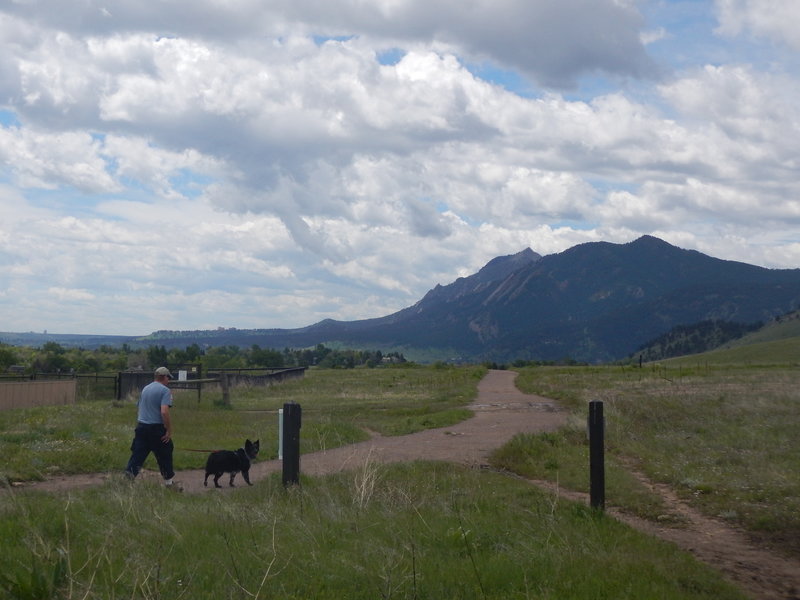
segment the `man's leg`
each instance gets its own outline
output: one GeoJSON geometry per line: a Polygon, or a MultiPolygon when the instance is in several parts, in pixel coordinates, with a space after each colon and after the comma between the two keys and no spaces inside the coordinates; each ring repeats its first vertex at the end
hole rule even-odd
{"type": "Polygon", "coordinates": [[[150,443],[148,439],[144,428],[137,426],[131,446],[131,455],[126,470],[127,476],[132,479],[136,477],[140,472],[141,468],[150,452],[150,443]]]}
{"type": "Polygon", "coordinates": [[[162,442],[160,438],[166,431],[165,429],[153,442],[152,450],[156,458],[161,474],[165,481],[172,480],[175,474],[173,467],[173,453],[174,445],[171,439],[168,443],[162,442]]]}

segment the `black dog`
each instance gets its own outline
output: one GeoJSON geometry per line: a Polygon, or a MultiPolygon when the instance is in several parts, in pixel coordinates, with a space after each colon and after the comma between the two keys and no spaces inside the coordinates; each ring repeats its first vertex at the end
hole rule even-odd
{"type": "Polygon", "coordinates": [[[241,472],[244,479],[248,485],[252,485],[249,479],[249,471],[251,463],[256,457],[259,451],[260,445],[260,439],[253,442],[247,439],[243,448],[233,451],[222,450],[211,453],[208,458],[205,469],[205,473],[204,486],[207,486],[207,480],[213,473],[215,487],[222,487],[218,482],[219,478],[225,473],[231,473],[229,485],[234,488],[234,478],[237,473],[241,472]]]}

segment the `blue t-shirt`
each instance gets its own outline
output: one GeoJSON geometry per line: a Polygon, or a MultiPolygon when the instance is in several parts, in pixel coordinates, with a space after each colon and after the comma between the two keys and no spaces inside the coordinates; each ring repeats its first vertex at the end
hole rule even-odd
{"type": "Polygon", "coordinates": [[[172,406],[172,395],[171,391],[168,387],[157,381],[154,381],[143,388],[138,404],[138,422],[148,424],[159,424],[163,423],[161,415],[161,405],[172,406]]]}

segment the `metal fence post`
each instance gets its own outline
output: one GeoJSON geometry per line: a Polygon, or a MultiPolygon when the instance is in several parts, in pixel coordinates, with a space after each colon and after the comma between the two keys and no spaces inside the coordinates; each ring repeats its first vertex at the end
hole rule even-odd
{"type": "Polygon", "coordinates": [[[590,467],[590,506],[604,511],[605,503],[605,480],[604,457],[604,433],[605,425],[603,413],[603,401],[594,400],[589,403],[588,431],[589,435],[590,467]]]}
{"type": "Polygon", "coordinates": [[[300,464],[300,449],[301,407],[298,403],[285,403],[283,406],[283,417],[282,454],[283,458],[282,471],[282,481],[284,486],[291,484],[299,484],[300,464]]]}

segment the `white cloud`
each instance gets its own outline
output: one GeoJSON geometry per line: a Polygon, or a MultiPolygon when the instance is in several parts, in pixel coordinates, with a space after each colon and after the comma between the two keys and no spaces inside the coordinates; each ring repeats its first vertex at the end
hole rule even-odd
{"type": "Polygon", "coordinates": [[[91,301],[95,299],[95,295],[87,290],[56,287],[50,287],[47,291],[57,302],[91,301]]]}
{"type": "Polygon", "coordinates": [[[706,67],[692,75],[661,88],[663,95],[693,123],[701,135],[699,142],[705,141],[711,160],[706,161],[714,170],[709,183],[733,189],[735,195],[746,197],[737,203],[751,211],[758,207],[760,217],[790,218],[794,221],[798,205],[798,183],[791,173],[796,172],[800,150],[800,111],[793,99],[799,91],[798,81],[787,77],[756,73],[751,69],[739,66],[706,67]]]}
{"type": "Polygon", "coordinates": [[[28,128],[10,127],[0,128],[0,160],[9,166],[12,174],[20,186],[30,188],[56,189],[60,186],[69,186],[88,193],[111,192],[121,189],[106,170],[107,165],[99,153],[100,143],[87,132],[77,131],[52,133],[44,131],[35,131],[28,128]]]}
{"type": "Polygon", "coordinates": [[[221,3],[214,0],[178,1],[156,6],[131,0],[107,1],[102,10],[92,3],[66,5],[56,0],[42,0],[32,5],[13,5],[5,9],[17,19],[87,37],[109,37],[116,33],[151,32],[166,38],[202,38],[227,42],[264,36],[280,37],[293,34],[331,36],[365,36],[381,42],[385,47],[423,45],[450,48],[474,60],[488,60],[523,72],[548,84],[560,86],[570,85],[582,74],[600,71],[623,76],[646,76],[655,74],[658,70],[645,52],[639,37],[643,22],[635,3],[610,0],[562,0],[558,3],[522,0],[477,0],[465,5],[454,0],[425,1],[419,0],[368,1],[342,0],[323,2],[316,0],[278,0],[267,3],[245,0],[221,3]]]}
{"type": "Polygon", "coordinates": [[[719,32],[725,35],[734,36],[747,32],[757,36],[763,36],[787,44],[795,50],[800,50],[800,6],[797,2],[784,0],[715,0],[719,21],[719,32]]]}
{"type": "MultiPolygon", "coordinates": [[[[144,139],[130,136],[111,135],[106,138],[100,150],[114,165],[114,175],[119,180],[134,180],[163,197],[175,199],[185,197],[173,179],[188,173],[201,174],[209,179],[222,176],[224,171],[224,164],[222,160],[204,155],[191,147],[179,152],[168,151],[152,145],[144,139]]],[[[195,185],[193,190],[186,190],[200,194],[201,188],[195,185]]],[[[187,187],[194,187],[190,182],[187,187]]]]}
{"type": "Polygon", "coordinates": [[[662,27],[660,27],[654,30],[645,31],[640,34],[640,39],[643,45],[647,46],[648,45],[667,38],[670,36],[666,29],[662,27]]]}
{"type": "Polygon", "coordinates": [[[787,127],[794,130],[800,127],[800,112],[795,101],[798,90],[798,81],[789,77],[759,73],[748,67],[735,65],[731,66],[706,66],[692,74],[662,87],[662,92],[674,106],[689,116],[699,118],[718,125],[733,136],[760,142],[766,140],[785,141],[776,135],[787,127]]]}

